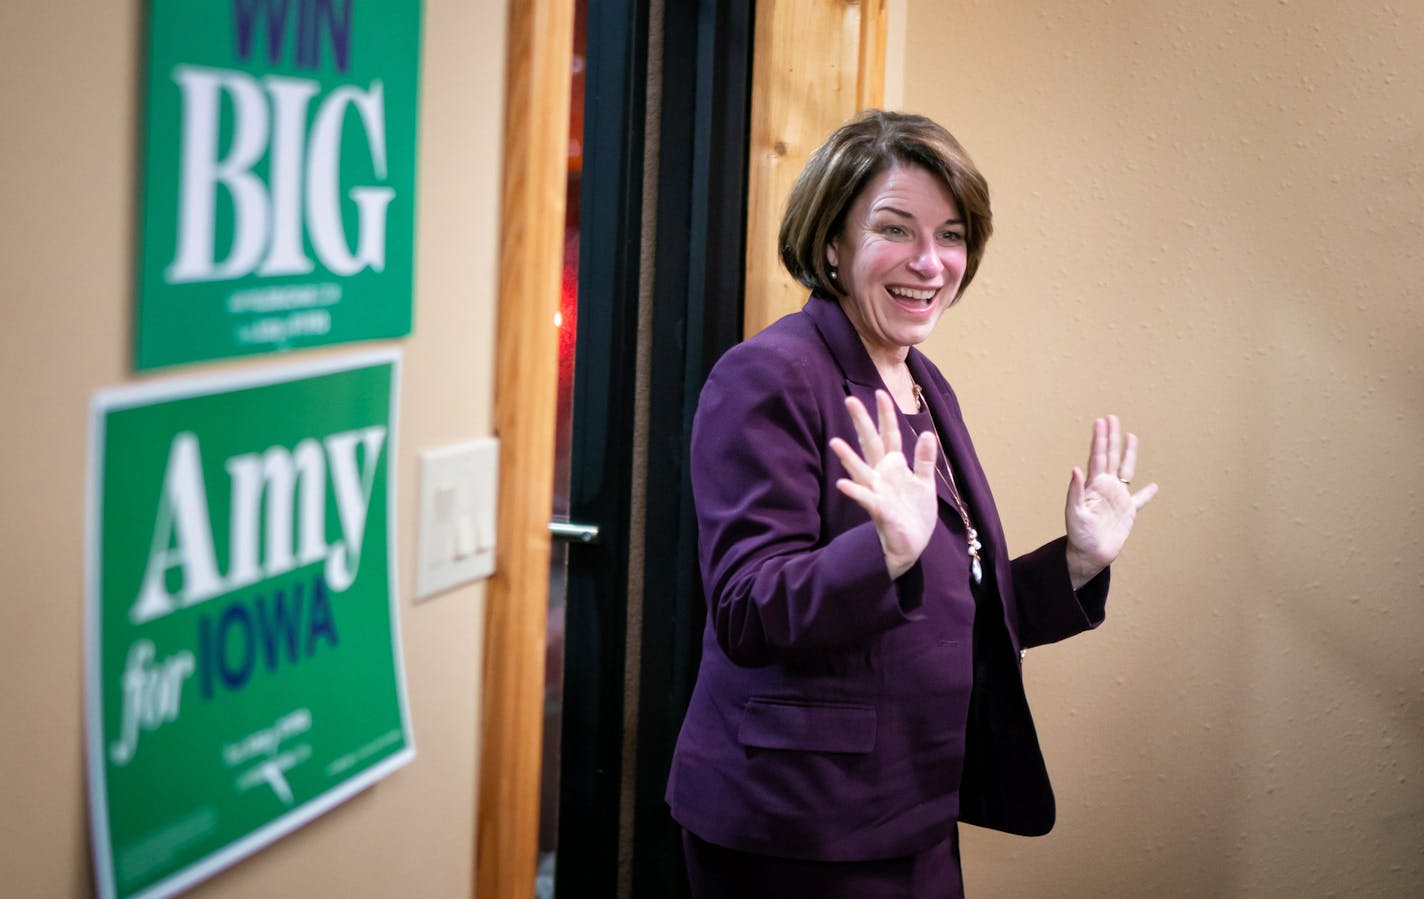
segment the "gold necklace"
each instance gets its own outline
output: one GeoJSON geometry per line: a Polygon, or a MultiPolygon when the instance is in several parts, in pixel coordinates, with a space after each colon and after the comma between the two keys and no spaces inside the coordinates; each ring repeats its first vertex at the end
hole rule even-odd
{"type": "MultiPolygon", "coordinates": [[[[949,490],[966,532],[967,549],[971,562],[970,567],[973,580],[976,585],[982,583],[982,568],[980,552],[982,545],[972,524],[965,504],[957,488],[945,444],[938,431],[932,411],[929,417],[939,450],[938,457],[944,461],[944,472],[941,471],[937,461],[935,467],[935,473],[949,490]]],[[[912,380],[913,392],[918,411],[927,411],[920,385],[912,380]]]]}

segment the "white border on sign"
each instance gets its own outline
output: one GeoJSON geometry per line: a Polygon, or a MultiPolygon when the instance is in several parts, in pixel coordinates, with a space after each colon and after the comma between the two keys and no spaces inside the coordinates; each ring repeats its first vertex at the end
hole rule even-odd
{"type": "Polygon", "coordinates": [[[136,895],[145,899],[170,897],[210,877],[318,817],[413,760],[415,747],[406,688],[400,626],[395,520],[398,477],[399,390],[402,356],[399,348],[383,348],[248,371],[195,375],[102,389],[91,396],[86,472],[84,589],[85,593],[85,674],[86,746],[93,859],[98,890],[101,897],[115,897],[116,889],[108,823],[107,791],[102,741],[103,731],[99,661],[99,590],[102,472],[105,414],[152,403],[253,388],[386,364],[392,366],[387,474],[387,522],[388,590],[398,702],[405,748],[375,766],[317,796],[297,808],[136,895]]]}

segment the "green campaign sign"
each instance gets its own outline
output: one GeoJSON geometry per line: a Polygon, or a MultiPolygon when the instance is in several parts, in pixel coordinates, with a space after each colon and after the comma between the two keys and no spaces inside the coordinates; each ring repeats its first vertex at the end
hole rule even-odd
{"type": "Polygon", "coordinates": [[[151,0],[146,124],[134,359],[138,369],[296,348],[407,335],[412,325],[416,127],[421,6],[414,0],[151,0]]]}
{"type": "Polygon", "coordinates": [[[99,891],[103,896],[171,895],[271,842],[411,760],[413,748],[400,658],[393,548],[393,470],[398,354],[383,351],[236,377],[194,378],[101,391],[91,405],[86,560],[86,731],[91,817],[99,891]]]}

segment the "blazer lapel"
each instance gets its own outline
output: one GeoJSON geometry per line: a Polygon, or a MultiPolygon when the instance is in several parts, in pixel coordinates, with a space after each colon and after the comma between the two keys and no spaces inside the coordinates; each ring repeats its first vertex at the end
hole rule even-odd
{"type": "MultiPolygon", "coordinates": [[[[996,510],[985,475],[978,461],[956,400],[940,388],[941,377],[932,372],[927,358],[913,347],[906,360],[912,375],[922,388],[924,396],[942,438],[948,445],[946,450],[955,463],[956,484],[982,542],[987,546],[1002,545],[1003,537],[996,510]]],[[[944,502],[953,505],[953,499],[945,485],[940,483],[940,493],[944,502]]]]}
{"type": "MultiPolygon", "coordinates": [[[[875,390],[886,389],[884,382],[856,332],[837,302],[813,295],[803,309],[816,326],[844,377],[844,388],[847,396],[856,396],[875,417],[876,411],[875,390]]],[[[897,416],[906,455],[911,457],[917,436],[904,416],[897,416]]],[[[937,497],[953,511],[952,495],[941,477],[935,477],[937,497]]],[[[933,387],[911,367],[912,373],[925,392],[926,404],[930,404],[933,387]]],[[[911,357],[918,353],[911,349],[911,357]]],[[[936,421],[944,420],[937,416],[936,421]]]]}
{"type": "Polygon", "coordinates": [[[957,483],[968,508],[971,519],[988,554],[988,561],[992,566],[1012,645],[1017,652],[1018,645],[1016,604],[1011,588],[1011,563],[1001,522],[986,477],[975,452],[956,399],[948,389],[941,387],[942,379],[932,372],[928,360],[917,350],[912,348],[907,359],[912,374],[921,385],[935,420],[955,462],[957,483]]]}
{"type": "Polygon", "coordinates": [[[810,317],[847,382],[849,394],[857,396],[873,411],[874,391],[884,386],[881,378],[858,335],[837,302],[813,294],[801,310],[810,317]]]}

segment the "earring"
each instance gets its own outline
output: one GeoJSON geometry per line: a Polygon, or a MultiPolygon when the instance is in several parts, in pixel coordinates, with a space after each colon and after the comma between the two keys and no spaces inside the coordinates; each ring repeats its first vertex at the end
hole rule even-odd
{"type": "Polygon", "coordinates": [[[829,276],[831,281],[834,282],[838,281],[838,271],[835,267],[829,268],[829,276]]]}

